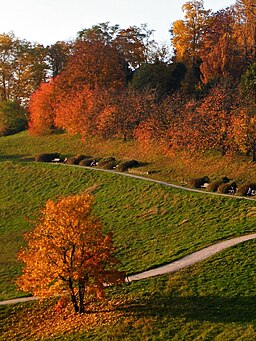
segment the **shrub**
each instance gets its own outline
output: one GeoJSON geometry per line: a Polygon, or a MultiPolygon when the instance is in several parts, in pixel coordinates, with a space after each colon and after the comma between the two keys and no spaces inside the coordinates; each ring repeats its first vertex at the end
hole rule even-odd
{"type": "Polygon", "coordinates": [[[108,163],[109,162],[115,162],[116,161],[114,157],[106,157],[108,158],[104,158],[100,160],[99,161],[98,165],[100,166],[104,166],[103,165],[108,163]]]}
{"type": "Polygon", "coordinates": [[[217,191],[219,186],[223,184],[223,181],[221,180],[214,180],[216,181],[212,181],[211,184],[210,182],[207,188],[207,191],[211,192],[215,192],[217,191]]]}
{"type": "Polygon", "coordinates": [[[80,161],[79,164],[81,166],[90,166],[91,164],[94,160],[92,159],[84,159],[80,161]]]}
{"type": "Polygon", "coordinates": [[[81,154],[79,154],[75,156],[76,161],[77,163],[75,164],[80,164],[81,161],[85,159],[88,159],[88,156],[81,154]]]}
{"type": "Polygon", "coordinates": [[[42,154],[38,154],[35,158],[35,161],[38,162],[50,162],[54,159],[56,158],[60,158],[60,154],[58,153],[40,153],[42,154]]]}
{"type": "Polygon", "coordinates": [[[244,196],[248,195],[248,193],[249,187],[250,189],[255,191],[256,189],[256,183],[247,182],[238,187],[236,194],[240,196],[244,196]]]}
{"type": "Polygon", "coordinates": [[[116,161],[108,161],[108,162],[103,164],[101,167],[104,169],[108,169],[108,170],[112,169],[116,167],[117,163],[116,161]]]}
{"type": "Polygon", "coordinates": [[[66,161],[67,164],[78,165],[79,165],[81,161],[89,157],[82,154],[78,154],[78,155],[71,157],[67,158],[66,161]]]}
{"type": "Polygon", "coordinates": [[[222,186],[220,185],[225,184],[229,182],[229,179],[226,177],[224,177],[224,178],[216,180],[210,183],[209,184],[207,188],[208,191],[211,192],[216,192],[218,190],[219,186],[222,186]]]}
{"type": "Polygon", "coordinates": [[[102,159],[98,162],[98,166],[105,169],[113,169],[117,164],[117,162],[114,157],[109,157],[107,158],[102,159]]]}
{"type": "Polygon", "coordinates": [[[236,183],[234,182],[227,182],[229,183],[224,183],[220,184],[217,190],[218,193],[225,194],[229,194],[233,187],[234,193],[237,187],[236,183]]]}
{"type": "Polygon", "coordinates": [[[209,181],[209,180],[208,176],[203,176],[205,177],[197,178],[193,178],[188,181],[188,186],[191,188],[200,188],[205,184],[203,183],[208,183],[209,181]]]}
{"type": "Polygon", "coordinates": [[[76,158],[77,157],[71,157],[67,158],[65,163],[67,164],[76,165],[78,164],[76,158]]]}
{"type": "Polygon", "coordinates": [[[140,163],[136,160],[127,160],[129,161],[124,161],[119,164],[118,165],[118,170],[122,172],[126,171],[130,168],[137,167],[139,164],[140,163]]]}

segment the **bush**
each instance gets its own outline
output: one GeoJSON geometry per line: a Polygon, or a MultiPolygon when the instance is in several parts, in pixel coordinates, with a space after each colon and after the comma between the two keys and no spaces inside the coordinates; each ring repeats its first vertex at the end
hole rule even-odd
{"type": "Polygon", "coordinates": [[[84,159],[80,161],[79,164],[81,166],[87,166],[87,167],[91,165],[91,163],[95,160],[91,159],[84,159]]]}
{"type": "Polygon", "coordinates": [[[117,164],[117,162],[114,157],[109,157],[107,158],[102,159],[98,162],[98,166],[105,169],[113,169],[117,164]]]}
{"type": "Polygon", "coordinates": [[[191,188],[200,188],[205,184],[203,183],[208,183],[209,181],[209,180],[208,176],[203,176],[205,177],[197,178],[193,178],[188,181],[188,186],[191,188]]]}
{"type": "Polygon", "coordinates": [[[67,158],[65,163],[67,164],[76,165],[78,164],[76,158],[77,157],[71,157],[67,158]]]}
{"type": "Polygon", "coordinates": [[[42,154],[38,154],[35,158],[35,161],[38,162],[50,162],[54,159],[56,158],[60,158],[60,154],[58,153],[40,153],[42,154]]]}
{"type": "Polygon", "coordinates": [[[223,194],[229,194],[233,187],[234,192],[233,194],[234,194],[237,187],[236,183],[234,182],[231,182],[227,183],[223,183],[218,187],[217,192],[223,194]]]}
{"type": "Polygon", "coordinates": [[[106,157],[108,158],[104,158],[100,160],[99,160],[98,164],[99,166],[103,166],[103,165],[108,163],[109,162],[115,162],[116,161],[114,157],[106,157]]]}
{"type": "Polygon", "coordinates": [[[229,179],[226,177],[223,178],[218,180],[216,180],[210,183],[209,184],[207,188],[208,191],[211,192],[216,192],[218,190],[219,186],[222,186],[220,185],[225,184],[229,182],[229,179]]]}
{"type": "Polygon", "coordinates": [[[138,166],[139,164],[139,162],[135,160],[130,160],[128,161],[124,161],[119,164],[118,165],[118,170],[122,172],[126,171],[130,168],[133,168],[138,166]]]}
{"type": "Polygon", "coordinates": [[[250,187],[251,189],[252,190],[256,191],[256,183],[246,182],[246,183],[241,185],[241,186],[238,187],[236,194],[240,196],[244,196],[248,195],[248,191],[250,187]]]}
{"type": "Polygon", "coordinates": [[[212,181],[211,184],[210,182],[207,188],[207,191],[212,192],[217,192],[219,186],[223,184],[223,181],[221,180],[214,180],[216,181],[212,181]]]}
{"type": "Polygon", "coordinates": [[[110,170],[116,167],[117,163],[116,161],[110,161],[106,163],[105,163],[101,166],[100,167],[104,168],[102,169],[106,169],[110,170]]]}
{"type": "Polygon", "coordinates": [[[77,164],[80,164],[81,161],[85,159],[88,159],[89,157],[85,155],[81,154],[76,155],[75,157],[77,164]]]}

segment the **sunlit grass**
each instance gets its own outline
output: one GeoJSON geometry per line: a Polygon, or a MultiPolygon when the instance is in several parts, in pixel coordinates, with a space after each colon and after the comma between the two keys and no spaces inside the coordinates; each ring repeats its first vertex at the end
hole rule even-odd
{"type": "Polygon", "coordinates": [[[16,259],[16,254],[23,242],[22,235],[30,226],[28,217],[32,220],[48,199],[81,192],[88,188],[92,189],[95,196],[94,213],[99,217],[108,230],[113,231],[118,257],[121,262],[121,268],[129,273],[141,271],[174,260],[219,240],[255,231],[256,221],[256,202],[229,198],[216,197],[174,189],[136,179],[127,178],[120,175],[98,172],[70,166],[33,163],[0,162],[1,181],[0,206],[1,241],[0,250],[1,270],[4,280],[1,285],[1,299],[16,296],[15,286],[11,283],[21,271],[16,259]]]}
{"type": "Polygon", "coordinates": [[[104,302],[87,306],[89,313],[82,316],[73,314],[68,308],[63,310],[61,315],[54,310],[54,302],[41,305],[36,302],[1,308],[1,316],[3,330],[2,337],[6,339],[31,339],[90,340],[185,340],[255,340],[256,316],[255,306],[256,284],[254,274],[256,270],[256,251],[254,242],[250,241],[227,250],[207,260],[173,274],[156,277],[115,288],[108,290],[107,297],[104,302]]]}
{"type": "Polygon", "coordinates": [[[96,137],[87,139],[82,141],[77,137],[70,137],[66,134],[61,134],[39,137],[30,136],[26,131],[15,135],[4,137],[0,137],[0,161],[11,160],[21,161],[32,159],[39,153],[58,152],[68,156],[75,155],[80,153],[94,157],[104,157],[113,156],[119,159],[136,159],[147,164],[144,168],[155,171],[152,177],[163,180],[177,183],[181,183],[192,177],[209,176],[211,180],[225,176],[235,180],[256,182],[256,164],[251,163],[250,158],[234,156],[221,157],[217,152],[209,152],[203,156],[193,156],[186,152],[179,153],[175,154],[165,155],[159,146],[155,144],[150,148],[140,145],[135,141],[110,140],[106,141],[96,137]]]}
{"type": "MultiPolygon", "coordinates": [[[[167,158],[155,150],[140,149],[135,142],[110,141],[105,142],[95,139],[82,142],[76,137],[70,138],[65,134],[42,137],[31,137],[25,132],[12,136],[0,138],[0,170],[1,180],[0,203],[0,300],[6,299],[25,295],[17,290],[14,281],[21,271],[21,266],[17,263],[16,254],[24,242],[22,236],[31,226],[28,220],[36,216],[47,200],[83,191],[89,187],[95,196],[94,213],[99,216],[107,230],[113,231],[117,255],[121,262],[120,267],[128,273],[139,272],[177,259],[218,241],[256,231],[256,201],[211,196],[203,193],[192,193],[118,175],[69,166],[42,164],[32,162],[35,155],[44,152],[59,152],[66,156],[81,153],[95,157],[114,156],[119,159],[136,159],[147,164],[141,169],[151,169],[157,171],[151,176],[161,180],[180,184],[189,177],[207,175],[213,179],[224,176],[236,179],[256,181],[255,165],[243,158],[221,158],[213,153],[203,158],[189,158],[185,153],[167,158]]],[[[56,303],[48,302],[40,307],[36,302],[0,308],[2,333],[0,339],[7,340],[39,339],[87,340],[142,340],[255,340],[255,263],[255,242],[251,241],[222,252],[208,260],[172,275],[167,275],[136,282],[114,289],[109,289],[109,299],[103,303],[88,306],[92,313],[75,317],[68,308],[61,316],[51,307],[56,303]]]]}

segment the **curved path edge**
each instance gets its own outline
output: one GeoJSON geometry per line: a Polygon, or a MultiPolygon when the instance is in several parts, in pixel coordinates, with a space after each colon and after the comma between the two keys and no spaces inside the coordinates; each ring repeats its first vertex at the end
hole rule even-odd
{"type": "MultiPolygon", "coordinates": [[[[135,281],[164,274],[171,273],[175,272],[188,266],[192,265],[208,258],[218,253],[223,250],[243,242],[251,240],[256,238],[256,233],[246,235],[219,242],[213,245],[204,248],[180,259],[172,262],[168,264],[149,270],[145,271],[129,276],[127,276],[125,281],[128,282],[135,281]]],[[[0,305],[4,305],[20,303],[37,300],[40,299],[37,297],[24,297],[4,301],[0,301],[0,305]]]]}
{"type": "Polygon", "coordinates": [[[210,192],[204,191],[200,189],[190,188],[179,185],[174,184],[163,181],[150,178],[139,175],[113,170],[109,170],[95,167],[85,166],[67,164],[51,163],[52,165],[63,166],[76,167],[93,171],[96,171],[108,173],[119,175],[126,177],[137,179],[150,182],[169,187],[184,190],[186,191],[199,193],[209,195],[224,197],[236,199],[242,199],[247,200],[256,201],[255,197],[246,196],[242,196],[226,194],[215,192],[210,192]]]}
{"type": "Polygon", "coordinates": [[[256,233],[246,235],[219,242],[215,244],[208,247],[202,249],[180,259],[159,267],[129,276],[128,276],[126,280],[127,282],[144,279],[151,277],[169,273],[175,272],[181,269],[199,262],[208,258],[218,253],[223,250],[235,245],[236,245],[245,241],[251,240],[256,238],[256,233]]]}

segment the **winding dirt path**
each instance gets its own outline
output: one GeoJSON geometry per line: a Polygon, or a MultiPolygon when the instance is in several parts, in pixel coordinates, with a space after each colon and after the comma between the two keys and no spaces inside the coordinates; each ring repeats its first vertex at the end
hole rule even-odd
{"type": "MultiPolygon", "coordinates": [[[[254,239],[256,238],[256,233],[246,235],[219,242],[215,244],[208,247],[202,249],[176,261],[170,263],[163,266],[160,266],[156,268],[138,273],[130,276],[127,276],[126,281],[127,282],[135,281],[151,277],[169,273],[172,273],[191,265],[192,265],[208,258],[218,253],[223,250],[243,242],[254,239]]],[[[3,301],[0,301],[0,305],[4,305],[20,303],[36,300],[39,298],[36,297],[25,297],[3,301]]]]}
{"type": "MultiPolygon", "coordinates": [[[[217,243],[201,250],[193,253],[178,260],[162,266],[126,277],[126,282],[135,281],[151,277],[169,273],[172,273],[206,259],[219,252],[230,247],[246,241],[251,240],[256,238],[256,233],[238,237],[217,243]]],[[[145,181],[151,182],[165,186],[184,190],[192,192],[196,192],[210,195],[221,196],[237,199],[241,199],[250,200],[256,201],[256,199],[252,197],[248,197],[232,196],[228,194],[223,194],[212,192],[205,192],[201,190],[197,189],[193,189],[145,177],[139,175],[102,169],[100,168],[80,166],[78,165],[69,165],[65,164],[65,166],[77,167],[90,170],[98,171],[120,175],[145,181]]],[[[13,304],[37,300],[40,299],[37,297],[23,297],[4,301],[0,301],[0,305],[4,305],[13,304]]],[[[54,165],[63,166],[63,164],[53,164],[54,165]]]]}
{"type": "Polygon", "coordinates": [[[165,186],[169,187],[183,190],[191,192],[195,192],[203,194],[218,196],[226,197],[234,199],[242,199],[247,200],[256,201],[256,198],[252,196],[241,196],[235,195],[225,194],[214,192],[209,192],[198,189],[190,188],[165,182],[166,181],[161,181],[139,175],[129,173],[125,172],[120,172],[113,170],[108,170],[100,168],[94,167],[81,166],[77,165],[61,164],[53,163],[53,165],[63,166],[77,167],[94,171],[98,171],[108,173],[115,174],[123,176],[141,180],[151,182],[165,186]]]}
{"type": "Polygon", "coordinates": [[[162,266],[136,274],[127,277],[127,282],[139,280],[147,278],[164,274],[171,273],[175,272],[181,269],[199,262],[204,260],[220,252],[221,251],[230,247],[246,241],[251,240],[256,238],[256,233],[251,234],[238,237],[224,241],[222,241],[193,253],[178,260],[162,266]]]}

